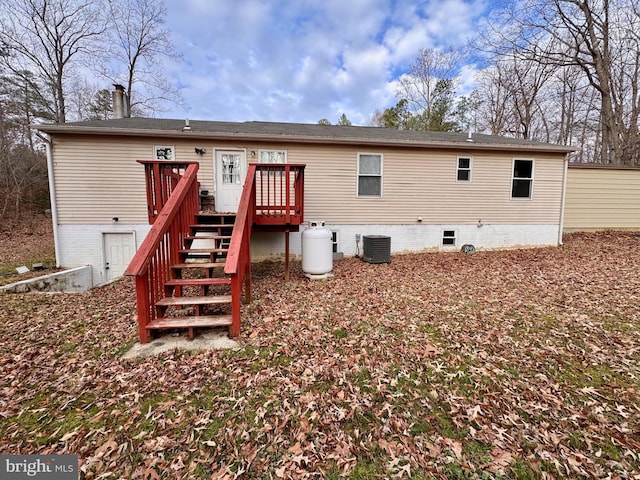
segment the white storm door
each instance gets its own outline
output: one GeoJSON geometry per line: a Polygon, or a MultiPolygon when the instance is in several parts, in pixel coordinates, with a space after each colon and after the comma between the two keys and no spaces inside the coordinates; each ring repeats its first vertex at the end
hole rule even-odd
{"type": "Polygon", "coordinates": [[[132,232],[119,233],[103,233],[103,241],[105,268],[105,281],[109,282],[121,277],[129,264],[135,253],[135,234],[132,232]]]}
{"type": "Polygon", "coordinates": [[[219,212],[237,212],[238,207],[246,174],[244,151],[222,150],[216,151],[216,182],[215,209],[219,212]]]}

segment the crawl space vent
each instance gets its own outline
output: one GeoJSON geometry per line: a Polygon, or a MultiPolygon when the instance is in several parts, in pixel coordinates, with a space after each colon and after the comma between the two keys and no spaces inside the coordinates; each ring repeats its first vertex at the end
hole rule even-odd
{"type": "Polygon", "coordinates": [[[391,263],[390,252],[390,247],[391,239],[389,236],[377,235],[365,235],[363,238],[363,255],[362,259],[366,262],[371,263],[391,263]]]}

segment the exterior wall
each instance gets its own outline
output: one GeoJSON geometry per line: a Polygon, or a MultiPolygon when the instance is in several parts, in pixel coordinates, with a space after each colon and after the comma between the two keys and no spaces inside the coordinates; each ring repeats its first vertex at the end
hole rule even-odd
{"type": "Polygon", "coordinates": [[[118,217],[121,224],[144,224],[148,223],[145,186],[144,169],[136,160],[143,159],[153,159],[153,145],[174,145],[176,160],[192,160],[201,161],[199,175],[202,188],[212,190],[213,160],[209,155],[209,161],[203,161],[194,151],[194,146],[201,146],[198,142],[181,141],[158,138],[141,138],[102,136],[66,136],[55,136],[53,144],[54,174],[59,224],[111,224],[113,217],[118,217]]]}
{"type": "Polygon", "coordinates": [[[333,224],[412,224],[421,216],[425,224],[475,224],[479,221],[494,224],[558,224],[560,216],[564,163],[561,154],[532,155],[513,152],[476,152],[457,150],[402,149],[312,145],[284,145],[257,143],[238,145],[209,141],[97,136],[60,136],[55,138],[53,156],[59,224],[94,224],[111,223],[112,217],[118,217],[122,223],[147,223],[144,175],[143,167],[135,160],[152,158],[153,145],[174,145],[176,160],[194,160],[200,162],[199,180],[202,188],[214,192],[214,157],[216,149],[245,149],[248,162],[256,162],[261,149],[286,150],[288,163],[305,163],[305,218],[322,219],[333,224]],[[383,198],[357,198],[357,156],[359,152],[383,154],[383,198]],[[510,199],[513,158],[534,159],[533,199],[510,199]],[[457,156],[472,157],[472,182],[456,182],[457,156]],[[194,147],[207,148],[207,154],[201,157],[195,154],[194,147]]]}
{"type": "Polygon", "coordinates": [[[628,230],[640,230],[640,168],[613,168],[597,166],[569,166],[568,173],[565,206],[564,232],[601,230],[605,229],[628,230]]]}
{"type": "MultiPolygon", "coordinates": [[[[148,231],[144,170],[135,160],[153,158],[153,145],[173,145],[177,161],[195,160],[200,162],[199,180],[202,188],[215,193],[214,162],[216,149],[243,149],[248,162],[257,162],[262,149],[285,150],[288,163],[305,163],[305,220],[324,220],[329,228],[339,231],[340,250],[347,255],[356,255],[355,234],[379,234],[391,236],[392,252],[416,251],[441,247],[443,230],[456,230],[458,247],[468,242],[479,248],[498,248],[557,244],[561,212],[564,169],[564,156],[559,154],[504,152],[476,152],[460,149],[383,148],[248,142],[218,142],[190,138],[186,132],[184,138],[55,135],[53,144],[54,174],[58,215],[59,263],[66,268],[92,264],[94,285],[105,283],[104,258],[102,232],[135,231],[137,248],[148,231]],[[358,153],[383,154],[383,196],[379,198],[357,198],[357,171],[358,153]],[[511,199],[511,182],[514,158],[535,160],[532,199],[511,199]],[[456,182],[458,156],[472,157],[471,182],[456,182]],[[195,147],[206,148],[207,153],[201,157],[194,152],[195,147]]],[[[284,251],[284,235],[258,233],[252,241],[252,257],[257,260],[284,251]]],[[[291,235],[291,253],[300,254],[300,233],[291,235]]]]}
{"type": "Polygon", "coordinates": [[[305,219],[322,219],[333,224],[394,224],[398,225],[416,223],[419,216],[427,224],[475,224],[481,219],[483,223],[500,224],[558,224],[560,217],[563,173],[564,168],[562,155],[541,157],[514,153],[466,152],[462,150],[440,150],[430,151],[411,149],[362,149],[349,147],[340,149],[324,148],[307,149],[303,152],[289,151],[289,162],[307,163],[305,174],[305,219]],[[357,198],[357,156],[358,152],[383,153],[383,198],[357,198]],[[511,199],[512,158],[534,159],[533,199],[511,199]],[[456,182],[457,156],[469,156],[473,159],[472,182],[456,182]]]}
{"type": "MultiPolygon", "coordinates": [[[[457,251],[465,244],[471,244],[478,249],[491,249],[558,245],[558,224],[540,225],[503,224],[495,225],[488,224],[476,225],[461,224],[431,225],[422,224],[414,225],[344,225],[325,224],[328,229],[338,232],[338,250],[347,256],[362,255],[362,239],[356,247],[356,234],[365,235],[383,235],[391,237],[391,253],[404,253],[428,250],[441,251],[457,251]],[[453,246],[442,246],[443,230],[455,230],[457,243],[453,246]]],[[[251,250],[252,260],[257,261],[284,254],[284,233],[259,233],[252,236],[251,250]]],[[[303,228],[300,232],[290,233],[290,254],[301,255],[301,239],[303,228]]]]}
{"type": "Polygon", "coordinates": [[[95,224],[80,225],[74,224],[59,225],[58,229],[60,250],[58,254],[60,266],[70,268],[88,265],[92,266],[92,277],[94,286],[106,283],[105,256],[103,249],[103,233],[114,232],[135,232],[136,249],[139,248],[150,228],[147,224],[132,225],[122,224],[114,225],[110,223],[101,225],[95,224]]]}

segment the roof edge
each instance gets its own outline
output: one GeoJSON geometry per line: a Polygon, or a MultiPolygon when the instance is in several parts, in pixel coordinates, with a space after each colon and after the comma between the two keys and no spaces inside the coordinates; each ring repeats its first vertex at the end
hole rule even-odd
{"type": "Polygon", "coordinates": [[[591,163],[570,162],[568,166],[575,169],[589,169],[612,170],[627,170],[636,171],[640,170],[640,166],[622,165],[591,163]]]}
{"type": "Polygon", "coordinates": [[[271,134],[249,133],[208,132],[175,130],[128,128],[108,128],[59,124],[52,125],[42,124],[31,127],[48,134],[118,136],[141,137],[155,137],[186,138],[216,140],[253,141],[257,140],[273,142],[315,144],[367,145],[414,148],[440,148],[472,150],[492,150],[507,151],[520,150],[567,154],[575,151],[575,148],[561,145],[541,143],[537,144],[495,144],[476,141],[422,141],[406,140],[374,139],[355,137],[328,137],[304,135],[271,134]]]}

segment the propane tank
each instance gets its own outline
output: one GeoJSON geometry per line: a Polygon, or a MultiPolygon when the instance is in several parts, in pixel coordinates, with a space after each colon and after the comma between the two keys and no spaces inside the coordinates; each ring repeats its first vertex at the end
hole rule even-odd
{"type": "Polygon", "coordinates": [[[333,251],[332,232],[325,226],[325,221],[318,221],[314,222],[310,222],[308,227],[302,233],[302,269],[305,274],[317,276],[325,275],[332,271],[333,265],[333,251]]]}

